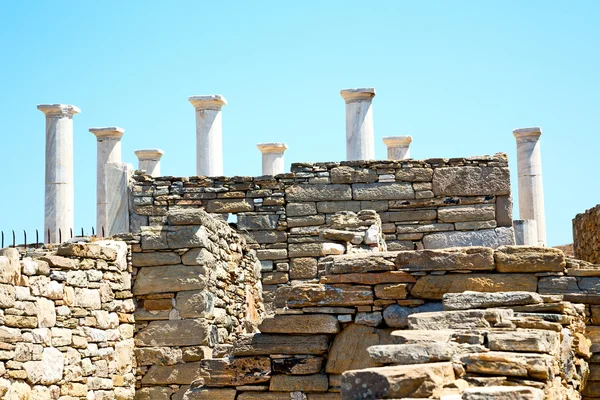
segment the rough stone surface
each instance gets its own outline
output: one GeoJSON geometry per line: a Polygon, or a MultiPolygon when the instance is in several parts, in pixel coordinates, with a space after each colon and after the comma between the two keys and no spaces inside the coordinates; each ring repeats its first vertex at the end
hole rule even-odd
{"type": "Polygon", "coordinates": [[[477,247],[471,248],[458,248],[438,250],[406,251],[400,251],[395,261],[397,268],[409,271],[443,271],[466,270],[494,270],[494,253],[491,248],[477,247]]]}
{"type": "Polygon", "coordinates": [[[453,247],[476,246],[495,248],[506,245],[514,245],[515,243],[513,228],[501,227],[494,229],[485,229],[471,232],[463,231],[440,232],[428,234],[423,238],[423,245],[425,249],[440,249],[453,247]]]}
{"type": "Polygon", "coordinates": [[[488,308],[514,306],[518,306],[536,304],[543,304],[544,300],[539,294],[530,292],[513,292],[491,293],[486,293],[470,291],[466,291],[462,293],[450,293],[444,294],[443,299],[444,310],[461,310],[477,308],[488,308]]]}

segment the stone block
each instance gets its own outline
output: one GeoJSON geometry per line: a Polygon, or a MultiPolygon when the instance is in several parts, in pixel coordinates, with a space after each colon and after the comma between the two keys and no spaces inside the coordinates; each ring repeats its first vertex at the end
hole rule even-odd
{"type": "Polygon", "coordinates": [[[254,230],[263,230],[276,229],[278,225],[279,215],[273,214],[256,215],[240,214],[237,221],[238,229],[251,231],[254,230]]]}
{"type": "Polygon", "coordinates": [[[480,221],[462,222],[458,222],[454,223],[455,230],[460,231],[468,231],[488,229],[496,228],[497,224],[495,220],[491,220],[487,221],[480,221]]]}
{"type": "Polygon", "coordinates": [[[273,271],[269,272],[266,272],[262,274],[262,281],[263,285],[273,285],[284,284],[288,282],[289,280],[289,276],[287,272],[282,272],[273,271]]]}
{"type": "Polygon", "coordinates": [[[352,195],[354,200],[391,200],[414,199],[415,195],[411,184],[402,182],[398,183],[382,183],[360,184],[352,184],[352,195]]]}
{"type": "Polygon", "coordinates": [[[16,291],[14,286],[6,284],[0,284],[0,308],[10,308],[14,306],[16,299],[16,291]]]}
{"type": "Polygon", "coordinates": [[[470,232],[465,231],[438,232],[425,235],[423,239],[423,244],[425,249],[439,249],[455,247],[478,246],[496,248],[506,245],[515,245],[514,232],[512,228],[502,227],[494,229],[488,229],[470,232]]]}
{"type": "Polygon", "coordinates": [[[372,273],[361,273],[339,274],[321,276],[320,283],[325,284],[351,284],[374,285],[385,283],[412,283],[416,282],[416,278],[405,272],[399,271],[388,271],[390,272],[372,273]]]}
{"type": "Polygon", "coordinates": [[[368,348],[369,355],[375,362],[383,364],[409,365],[414,364],[433,363],[437,362],[450,361],[459,351],[458,347],[455,343],[445,342],[432,342],[428,343],[394,344],[390,345],[373,346],[368,348]]]}
{"type": "Polygon", "coordinates": [[[390,259],[394,258],[395,254],[391,253],[379,253],[375,254],[371,253],[364,254],[351,254],[340,257],[332,257],[322,260],[327,266],[327,274],[338,274],[361,273],[373,272],[392,271],[396,269],[394,263],[390,259]]]}
{"type": "Polygon", "coordinates": [[[302,202],[313,201],[317,202],[322,201],[335,201],[352,200],[352,190],[350,185],[344,184],[301,184],[297,185],[293,185],[286,188],[286,200],[289,202],[302,202]]]}
{"type": "Polygon", "coordinates": [[[431,182],[433,175],[433,169],[429,168],[419,168],[412,167],[408,168],[402,168],[398,170],[395,174],[395,179],[399,181],[414,182],[431,182]]]}
{"type": "Polygon", "coordinates": [[[520,306],[545,303],[542,296],[536,293],[515,291],[495,293],[486,293],[471,291],[466,291],[461,293],[448,293],[443,296],[443,301],[444,309],[449,310],[483,309],[488,308],[501,307],[520,306]]]}
{"type": "Polygon", "coordinates": [[[330,174],[332,184],[333,183],[372,183],[378,181],[378,175],[376,171],[372,169],[368,168],[355,168],[347,166],[339,166],[331,169],[330,174]]]}
{"type": "Polygon", "coordinates": [[[290,258],[295,257],[320,257],[330,255],[337,255],[345,253],[346,248],[343,244],[328,242],[323,242],[321,243],[290,243],[288,246],[288,255],[290,258]]]}
{"type": "Polygon", "coordinates": [[[502,196],[497,196],[496,201],[496,217],[495,217],[498,226],[507,227],[513,226],[513,208],[512,197],[509,195],[504,195],[502,196]]]}
{"type": "Polygon", "coordinates": [[[305,334],[331,334],[338,333],[340,329],[339,323],[336,317],[331,315],[309,314],[303,315],[277,315],[273,317],[264,319],[258,328],[260,332],[265,333],[305,334]]]}
{"type": "Polygon", "coordinates": [[[329,338],[325,335],[285,335],[263,334],[242,335],[233,345],[232,354],[237,357],[244,356],[266,355],[273,354],[306,355],[317,355],[324,354],[329,348],[329,338]]]}
{"type": "Polygon", "coordinates": [[[275,375],[271,377],[269,391],[290,392],[295,392],[299,391],[308,393],[313,392],[326,392],[329,386],[327,375],[321,374],[317,374],[313,375],[275,375]]]}
{"type": "Polygon", "coordinates": [[[493,270],[495,266],[494,263],[494,254],[492,249],[483,247],[468,247],[464,248],[455,248],[439,250],[403,251],[398,252],[395,263],[398,269],[410,271],[452,271],[465,270],[469,271],[486,270],[493,270]]]}
{"type": "Polygon", "coordinates": [[[207,228],[203,226],[188,225],[184,226],[172,226],[167,232],[167,244],[170,249],[193,248],[201,247],[206,248],[210,247],[209,233],[207,228]]]}
{"type": "Polygon", "coordinates": [[[532,274],[486,274],[474,273],[465,275],[461,274],[431,275],[420,277],[414,286],[411,290],[411,295],[415,297],[424,299],[441,300],[443,295],[447,293],[460,293],[468,290],[482,292],[495,292],[518,291],[537,292],[537,277],[532,274]]]}
{"type": "Polygon", "coordinates": [[[467,196],[490,195],[510,195],[510,176],[508,167],[491,167],[469,166],[461,166],[459,167],[450,167],[436,168],[433,174],[433,191],[436,196],[467,196]]]}
{"type": "Polygon", "coordinates": [[[288,257],[288,253],[286,249],[282,249],[260,249],[256,251],[257,257],[260,260],[280,260],[285,259],[288,257]]]}
{"type": "Polygon", "coordinates": [[[379,326],[383,321],[382,313],[378,311],[374,312],[358,312],[353,321],[357,324],[370,326],[375,327],[379,326]]]}
{"type": "Polygon", "coordinates": [[[302,257],[300,258],[295,258],[291,259],[290,272],[290,279],[311,279],[317,277],[317,262],[316,258],[310,257],[302,257]]]}
{"type": "Polygon", "coordinates": [[[327,201],[323,202],[317,202],[317,209],[320,214],[321,213],[331,214],[342,211],[347,211],[358,212],[362,209],[361,202],[357,201],[327,201]]]}
{"type": "Polygon", "coordinates": [[[287,220],[288,227],[293,228],[291,227],[313,226],[317,226],[325,224],[325,216],[321,215],[309,215],[311,216],[293,217],[288,217],[287,220]]]}
{"type": "Polygon", "coordinates": [[[208,291],[202,290],[194,290],[190,291],[185,291],[177,293],[175,301],[176,307],[179,313],[182,318],[210,318],[213,316],[214,308],[214,301],[213,294],[208,291]]]}
{"type": "Polygon", "coordinates": [[[289,217],[306,216],[313,215],[317,214],[317,208],[315,202],[309,202],[295,203],[291,202],[286,205],[286,216],[289,217]]]}
{"type": "Polygon", "coordinates": [[[478,387],[465,389],[462,395],[462,400],[511,400],[515,399],[528,400],[543,400],[545,397],[544,391],[537,388],[526,386],[501,386],[486,387],[478,387]]]}
{"type": "Polygon", "coordinates": [[[278,358],[271,360],[273,373],[297,375],[309,375],[321,372],[323,363],[323,357],[309,357],[298,356],[294,357],[278,358]]]}
{"type": "Polygon", "coordinates": [[[396,300],[401,299],[406,299],[410,285],[405,283],[386,283],[384,284],[379,284],[374,287],[375,296],[380,299],[392,299],[396,300]]]}
{"type": "Polygon", "coordinates": [[[65,243],[59,246],[56,254],[60,256],[85,258],[98,259],[110,261],[115,261],[119,255],[125,255],[127,252],[127,245],[123,242],[101,241],[89,243],[65,243]]]}
{"type": "Polygon", "coordinates": [[[491,351],[484,353],[474,353],[461,356],[461,360],[465,366],[466,371],[478,374],[504,376],[519,377],[523,377],[527,379],[547,380],[554,378],[553,366],[554,358],[547,354],[503,352],[491,351]]]}
{"type": "Polygon", "coordinates": [[[438,210],[438,220],[441,222],[459,222],[482,221],[495,220],[495,216],[496,212],[494,204],[477,204],[473,205],[467,205],[443,207],[438,210]]]}
{"type": "Polygon", "coordinates": [[[431,221],[437,218],[437,210],[411,210],[409,211],[390,211],[388,214],[388,218],[390,222],[398,222],[421,221],[431,221]]]}
{"type": "Polygon", "coordinates": [[[509,318],[513,317],[514,313],[512,309],[490,309],[486,310],[468,310],[452,311],[432,312],[413,314],[408,317],[408,328],[414,330],[429,330],[460,329],[483,329],[492,327],[497,324],[505,321],[509,318]]]}
{"type": "Polygon", "coordinates": [[[142,384],[147,385],[189,385],[199,377],[200,373],[200,362],[191,363],[177,364],[169,366],[165,366],[153,365],[144,376],[142,380],[142,384]]]}
{"type": "Polygon", "coordinates": [[[169,265],[158,268],[141,268],[138,272],[133,288],[134,295],[141,295],[155,293],[163,293],[184,291],[191,290],[203,290],[206,286],[206,267],[200,266],[169,265]]]}
{"type": "Polygon", "coordinates": [[[370,286],[329,285],[313,284],[301,284],[290,288],[287,297],[287,303],[290,308],[298,308],[314,306],[342,306],[344,307],[362,305],[369,305],[373,303],[373,292],[370,286]]]}
{"type": "Polygon", "coordinates": [[[386,323],[386,325],[392,328],[404,328],[408,327],[408,317],[413,314],[427,312],[435,312],[443,310],[442,304],[438,302],[434,302],[430,303],[427,303],[420,306],[412,307],[402,306],[398,304],[393,304],[386,307],[383,312],[383,317],[386,323]]]}
{"type": "Polygon", "coordinates": [[[539,330],[532,330],[530,331],[521,330],[514,332],[489,332],[487,336],[488,340],[488,349],[495,351],[528,352],[555,354],[560,351],[560,334],[556,332],[539,330]]]}
{"type": "Polygon", "coordinates": [[[167,228],[161,227],[142,227],[140,232],[141,238],[141,245],[142,249],[147,250],[164,250],[169,248],[167,241],[167,228]]]}
{"type": "Polygon", "coordinates": [[[497,271],[502,273],[523,272],[563,272],[566,265],[565,257],[562,251],[558,249],[550,248],[523,246],[504,246],[497,249],[495,256],[496,267],[497,271]]]}
{"type": "Polygon", "coordinates": [[[171,252],[149,252],[147,253],[132,253],[132,265],[135,267],[141,267],[158,266],[180,264],[181,262],[181,258],[178,254],[171,252]]]}
{"type": "Polygon", "coordinates": [[[216,261],[215,256],[209,249],[203,248],[193,248],[188,251],[181,256],[181,263],[185,265],[192,266],[204,266],[213,267],[216,261]]]}
{"type": "Polygon", "coordinates": [[[201,376],[204,381],[204,385],[210,387],[237,386],[257,384],[269,381],[271,373],[271,361],[269,357],[253,356],[255,357],[247,357],[231,359],[225,358],[217,358],[204,360],[200,362],[201,368],[201,376]]]}
{"type": "Polygon", "coordinates": [[[250,233],[252,237],[257,243],[262,244],[266,244],[281,243],[286,242],[287,238],[286,232],[281,231],[277,231],[253,231],[250,233]]]}
{"type": "Polygon", "coordinates": [[[168,347],[150,347],[148,348],[140,347],[134,349],[136,360],[138,365],[173,365],[182,362],[182,353],[181,349],[168,347]]]}
{"type": "MultiPolygon", "coordinates": [[[[237,392],[235,389],[231,388],[210,388],[201,386],[199,387],[191,387],[186,391],[182,400],[235,400],[237,392]]],[[[136,395],[136,400],[138,400],[137,397],[137,392],[136,395]]]]}
{"type": "Polygon", "coordinates": [[[246,199],[217,199],[213,200],[208,200],[206,207],[206,211],[210,213],[230,213],[249,212],[254,211],[254,204],[246,199]]]}
{"type": "Polygon", "coordinates": [[[139,347],[170,346],[182,346],[211,345],[216,342],[215,335],[208,323],[205,319],[188,319],[184,320],[158,321],[151,322],[137,333],[135,339],[135,345],[139,347]]]}
{"type": "Polygon", "coordinates": [[[546,277],[541,277],[539,281],[538,290],[539,293],[545,295],[561,294],[574,293],[578,293],[581,291],[578,285],[578,281],[576,277],[566,276],[550,276],[546,277]]]}

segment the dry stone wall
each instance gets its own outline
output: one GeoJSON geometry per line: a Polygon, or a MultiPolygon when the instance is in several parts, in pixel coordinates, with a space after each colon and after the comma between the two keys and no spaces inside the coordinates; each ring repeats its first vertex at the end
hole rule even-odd
{"type": "Polygon", "coordinates": [[[357,229],[364,240],[324,234],[324,230],[336,230],[334,216],[338,212],[358,212],[375,209],[379,216],[381,231],[388,250],[414,250],[478,245],[492,247],[514,244],[512,221],[509,170],[505,153],[492,156],[466,158],[392,161],[365,161],[293,164],[292,173],[259,177],[193,177],[189,178],[134,176],[131,216],[132,232],[139,232],[142,226],[160,227],[166,225],[168,210],[204,208],[209,213],[233,214],[237,216],[237,228],[246,232],[261,261],[265,291],[292,281],[318,279],[317,263],[320,257],[354,252],[362,246],[363,250],[381,250],[380,244],[370,241],[367,224],[357,229]]]}
{"type": "Polygon", "coordinates": [[[573,246],[576,258],[593,263],[600,263],[600,204],[580,214],[577,214],[573,221],[573,237],[574,241],[573,246]]]}
{"type": "Polygon", "coordinates": [[[99,241],[91,243],[67,243],[54,250],[36,250],[24,255],[14,248],[0,250],[0,397],[11,400],[44,399],[73,400],[77,399],[114,400],[134,399],[135,382],[133,350],[133,315],[135,307],[131,292],[131,273],[127,258],[127,245],[122,242],[99,241]]]}
{"type": "MultiPolygon", "coordinates": [[[[456,342],[474,345],[458,360],[463,369],[445,366],[431,366],[446,369],[450,378],[437,386],[442,389],[451,389],[456,377],[466,381],[469,386],[455,386],[461,392],[468,387],[518,385],[536,389],[529,399],[546,392],[548,398],[578,398],[580,389],[587,398],[600,398],[600,266],[565,257],[561,250],[520,246],[504,246],[497,249],[479,247],[341,255],[325,257],[318,263],[319,282],[297,282],[290,286],[281,286],[274,291],[275,315],[264,320],[257,333],[244,336],[219,357],[201,361],[200,377],[190,388],[184,398],[188,400],[220,399],[233,400],[276,399],[340,400],[344,372],[391,364],[369,354],[373,346],[406,344],[398,330],[416,335],[415,342],[433,343],[441,329],[458,329],[456,342]],[[526,365],[536,365],[538,358],[545,367],[546,375],[530,371],[526,365]],[[489,343],[493,335],[504,334],[506,342],[495,347],[489,343]],[[541,346],[546,335],[553,344],[535,351],[526,346],[541,346]],[[464,297],[451,295],[466,291],[484,292],[481,296],[471,293],[464,297]],[[511,292],[494,299],[487,294],[511,292]],[[480,310],[500,308],[487,313],[480,310]],[[583,337],[583,320],[587,323],[583,337]]],[[[346,397],[363,398],[437,397],[431,392],[384,397],[346,397]]],[[[487,398],[475,389],[469,398],[487,398]]],[[[427,347],[421,353],[432,354],[427,347]]]]}

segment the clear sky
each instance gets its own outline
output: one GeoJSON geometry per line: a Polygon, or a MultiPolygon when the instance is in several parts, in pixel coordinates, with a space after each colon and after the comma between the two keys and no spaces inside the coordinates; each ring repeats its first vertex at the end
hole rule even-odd
{"type": "Polygon", "coordinates": [[[137,165],[134,149],[163,148],[162,174],[186,177],[195,173],[195,111],[186,98],[191,95],[220,93],[230,102],[223,110],[225,175],[260,175],[261,165],[256,143],[272,141],[287,142],[286,166],[292,162],[342,160],[345,156],[345,111],[340,88],[375,86],[374,112],[377,158],[386,158],[382,136],[412,135],[411,155],[416,158],[471,156],[504,152],[509,154],[516,205],[516,148],[512,128],[542,126],[542,155],[549,245],[571,243],[571,218],[600,202],[598,155],[600,115],[600,2],[594,1],[312,1],[96,1],[66,2],[25,0],[0,2],[0,110],[2,137],[0,148],[0,231],[43,229],[44,183],[44,116],[35,106],[41,103],[65,103],[80,106],[82,113],[74,117],[75,189],[75,225],[89,231],[95,220],[96,142],[88,127],[123,126],[123,160],[137,165]]]}

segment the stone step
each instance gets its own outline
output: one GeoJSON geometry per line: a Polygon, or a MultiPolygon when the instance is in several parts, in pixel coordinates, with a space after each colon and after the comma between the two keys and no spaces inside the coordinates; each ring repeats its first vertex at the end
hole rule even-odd
{"type": "Polygon", "coordinates": [[[495,351],[489,351],[491,352],[464,354],[459,358],[464,365],[467,372],[487,375],[491,375],[515,377],[523,377],[531,379],[546,381],[551,379],[558,373],[554,369],[554,357],[546,354],[526,353],[495,351]]]}
{"type": "Polygon", "coordinates": [[[518,330],[520,331],[502,332],[489,332],[487,335],[489,349],[495,351],[501,351],[532,352],[554,354],[560,349],[560,335],[558,332],[534,330],[518,330]]]}
{"type": "Polygon", "coordinates": [[[455,310],[482,309],[500,307],[520,306],[536,304],[543,304],[544,300],[540,295],[536,293],[520,291],[514,292],[498,292],[492,293],[468,291],[461,293],[447,293],[443,295],[443,304],[445,310],[455,310]]]}
{"type": "Polygon", "coordinates": [[[456,331],[452,330],[426,330],[401,330],[393,331],[391,334],[397,343],[401,344],[429,343],[434,342],[450,342],[452,337],[456,331]]]}
{"type": "Polygon", "coordinates": [[[434,342],[430,343],[421,343],[371,346],[367,350],[371,358],[376,362],[383,364],[396,364],[405,365],[416,364],[433,363],[452,360],[450,359],[460,351],[458,345],[451,342],[434,342]]]}
{"type": "Polygon", "coordinates": [[[420,364],[398,366],[371,368],[361,370],[347,371],[342,375],[341,392],[343,399],[387,399],[410,398],[426,398],[432,396],[434,391],[438,391],[455,380],[454,370],[451,362],[444,362],[440,363],[420,364]]]}
{"type": "Polygon", "coordinates": [[[489,328],[500,324],[507,323],[509,318],[513,317],[514,313],[512,309],[490,309],[486,310],[445,311],[441,312],[432,312],[415,314],[408,316],[408,321],[409,329],[432,330],[455,329],[474,329],[489,328]]]}
{"type": "Polygon", "coordinates": [[[463,391],[462,396],[462,400],[512,400],[516,399],[523,400],[544,400],[544,391],[540,389],[524,386],[492,386],[490,387],[482,387],[470,388],[463,391]]]}

